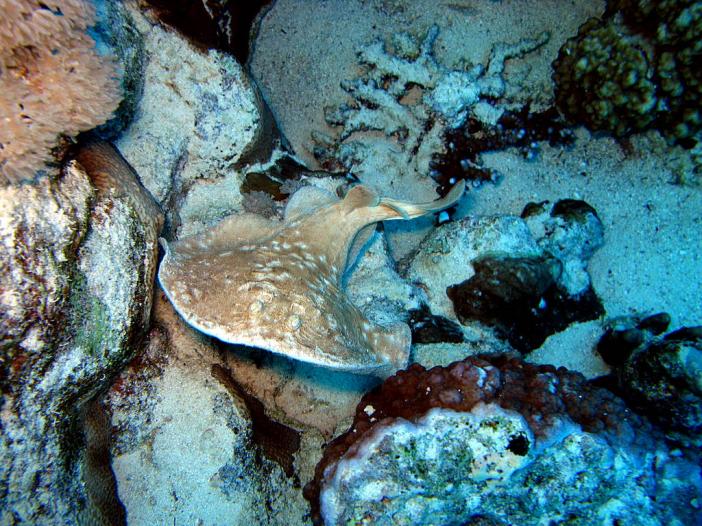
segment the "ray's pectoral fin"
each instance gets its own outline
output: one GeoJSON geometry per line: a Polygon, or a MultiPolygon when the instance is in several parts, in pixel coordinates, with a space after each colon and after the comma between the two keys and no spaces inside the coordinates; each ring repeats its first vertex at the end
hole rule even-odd
{"type": "Polygon", "coordinates": [[[344,204],[350,209],[355,209],[360,208],[377,206],[381,201],[377,193],[367,186],[362,185],[358,185],[350,188],[343,200],[344,204]]]}
{"type": "Polygon", "coordinates": [[[376,348],[378,352],[388,365],[386,367],[391,373],[408,366],[411,343],[411,332],[409,326],[404,323],[399,322],[384,328],[379,336],[376,348]]]}
{"type": "Polygon", "coordinates": [[[231,249],[249,243],[255,243],[274,235],[281,227],[279,222],[251,213],[242,213],[229,216],[213,227],[199,234],[187,237],[181,240],[169,243],[162,239],[160,241],[165,250],[170,245],[176,257],[186,257],[205,252],[215,253],[231,249]]]}

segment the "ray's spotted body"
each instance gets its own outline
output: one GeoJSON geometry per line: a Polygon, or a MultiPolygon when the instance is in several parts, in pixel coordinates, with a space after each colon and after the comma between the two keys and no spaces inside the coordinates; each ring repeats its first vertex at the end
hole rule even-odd
{"type": "Polygon", "coordinates": [[[411,219],[442,210],[455,204],[464,192],[463,181],[445,197],[432,203],[416,204],[381,198],[366,186],[355,186],[341,201],[330,195],[316,195],[314,207],[304,198],[291,198],[283,223],[251,214],[234,215],[201,234],[172,243],[161,240],[166,252],[159,271],[160,283],[178,313],[193,327],[225,342],[258,347],[304,361],[336,369],[385,376],[407,365],[410,348],[410,329],[402,322],[384,328],[371,322],[348,299],[341,286],[343,274],[373,230],[366,227],[385,220],[411,219]]]}

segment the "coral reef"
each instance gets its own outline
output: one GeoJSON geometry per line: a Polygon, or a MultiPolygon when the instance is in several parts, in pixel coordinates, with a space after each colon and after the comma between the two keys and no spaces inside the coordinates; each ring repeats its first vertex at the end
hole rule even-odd
{"type": "Polygon", "coordinates": [[[660,112],[657,116],[661,123],[655,126],[682,143],[690,139],[700,140],[699,134],[702,129],[702,74],[699,67],[699,56],[702,51],[702,2],[695,0],[674,1],[668,0],[612,0],[612,7],[620,10],[625,21],[630,27],[644,35],[652,42],[654,49],[655,65],[659,91],[658,95],[660,112]]]}
{"type": "Polygon", "coordinates": [[[444,151],[445,133],[461,126],[470,118],[494,126],[506,109],[497,102],[505,93],[504,69],[506,60],[531,52],[546,42],[549,36],[544,33],[531,40],[525,40],[512,44],[499,44],[494,46],[487,66],[477,65],[461,70],[448,68],[436,61],[433,52],[439,29],[435,25],[420,43],[408,34],[396,34],[391,43],[374,42],[358,50],[358,60],[366,68],[362,77],[344,83],[343,87],[352,98],[352,102],[337,108],[326,108],[325,118],[330,125],[339,127],[339,134],[334,138],[315,133],[314,155],[325,169],[353,171],[364,182],[372,184],[377,173],[382,173],[385,186],[389,180],[420,180],[430,173],[432,157],[444,151]],[[378,140],[377,134],[365,132],[381,132],[386,140],[378,140]]]}
{"type": "Polygon", "coordinates": [[[506,355],[483,355],[428,370],[416,364],[390,378],[361,399],[351,428],[327,446],[313,481],[305,488],[315,524],[371,523],[376,524],[473,524],[481,518],[492,524],[539,524],[563,520],[574,524],[615,523],[659,524],[668,520],[680,525],[700,520],[700,510],[693,505],[702,490],[698,466],[671,455],[648,423],[630,412],[621,400],[606,390],[589,385],[581,375],[549,366],[535,366],[506,355]],[[658,484],[664,476],[667,484],[658,484]]]}
{"type": "Polygon", "coordinates": [[[621,136],[653,127],[681,144],[690,146],[699,140],[702,129],[702,74],[699,67],[699,55],[702,50],[702,3],[694,0],[677,1],[661,0],[615,0],[609,2],[607,15],[601,20],[591,18],[580,28],[578,35],[564,44],[554,65],[557,104],[567,116],[595,130],[603,130],[621,136]]]}
{"type": "Polygon", "coordinates": [[[609,22],[603,22],[592,18],[580,28],[578,35],[564,44],[557,60],[554,64],[554,81],[556,85],[556,100],[559,107],[568,117],[577,122],[586,124],[590,129],[607,131],[619,136],[645,129],[656,119],[657,91],[651,58],[646,52],[649,47],[645,39],[631,32],[617,18],[609,22]]]}
{"type": "Polygon", "coordinates": [[[12,0],[3,4],[0,25],[0,116],[3,124],[0,130],[0,185],[33,179],[36,172],[59,171],[48,166],[52,159],[52,150],[61,145],[63,140],[105,122],[116,108],[122,96],[115,67],[111,59],[97,55],[94,40],[85,32],[96,19],[92,2],[84,0],[49,1],[27,0],[12,0]]]}
{"type": "Polygon", "coordinates": [[[539,347],[548,335],[565,329],[571,322],[595,319],[604,313],[600,302],[592,288],[586,267],[588,261],[603,242],[603,226],[593,208],[583,201],[564,199],[554,203],[529,203],[520,218],[510,216],[467,218],[440,226],[426,238],[403,270],[408,279],[426,289],[431,312],[469,324],[475,319],[492,326],[516,349],[527,352],[539,347]]]}
{"type": "Polygon", "coordinates": [[[343,276],[372,232],[372,225],[380,221],[406,220],[430,214],[454,205],[463,194],[464,186],[461,182],[444,198],[430,203],[416,204],[380,197],[364,185],[353,187],[342,200],[313,187],[304,187],[289,200],[283,223],[248,214],[234,215],[204,233],[171,243],[163,242],[166,253],[159,270],[159,282],[176,309],[190,325],[225,342],[255,346],[301,360],[332,368],[385,375],[407,364],[411,336],[408,327],[399,321],[385,327],[371,323],[345,295],[342,284],[343,276]]]}
{"type": "Polygon", "coordinates": [[[614,367],[614,389],[638,412],[645,415],[664,429],[668,437],[683,444],[699,447],[702,442],[702,327],[686,327],[664,334],[671,319],[666,313],[661,313],[641,319],[636,317],[618,318],[610,321],[597,349],[606,361],[614,367]]]}

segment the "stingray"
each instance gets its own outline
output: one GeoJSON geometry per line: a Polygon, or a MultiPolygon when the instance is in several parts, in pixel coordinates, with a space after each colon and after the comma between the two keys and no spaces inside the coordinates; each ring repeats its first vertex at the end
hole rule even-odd
{"type": "Polygon", "coordinates": [[[283,221],[270,220],[250,213],[236,214],[199,234],[170,243],[162,239],[165,255],[159,269],[160,284],[179,315],[191,326],[224,342],[260,348],[295,359],[339,370],[384,376],[406,366],[409,358],[411,340],[409,327],[404,322],[382,327],[368,320],[346,295],[342,285],[342,277],[372,232],[377,221],[407,220],[440,211],[455,204],[464,192],[464,182],[459,182],[444,198],[428,203],[411,203],[380,197],[368,187],[361,185],[351,188],[342,200],[313,187],[304,187],[290,198],[283,221]]]}

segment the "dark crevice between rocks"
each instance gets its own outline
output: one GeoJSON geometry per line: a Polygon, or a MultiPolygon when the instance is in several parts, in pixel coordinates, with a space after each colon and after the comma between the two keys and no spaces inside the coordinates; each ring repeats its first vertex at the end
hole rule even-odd
{"type": "Polygon", "coordinates": [[[79,416],[84,432],[85,446],[82,465],[82,477],[88,501],[84,519],[86,524],[108,524],[116,526],[127,524],[126,510],[118,495],[117,486],[117,480],[112,465],[112,457],[110,452],[111,438],[111,423],[110,416],[97,398],[84,405],[79,416]]]}
{"type": "Polygon", "coordinates": [[[272,0],[229,1],[223,0],[143,0],[143,4],[147,5],[161,22],[176,29],[198,46],[205,49],[218,49],[233,54],[242,65],[247,62],[250,50],[251,30],[255,23],[258,13],[271,4],[272,0]]]}
{"type": "Polygon", "coordinates": [[[480,157],[482,153],[502,150],[512,147],[517,148],[525,158],[530,159],[538,154],[539,142],[546,141],[552,146],[559,145],[568,146],[574,142],[574,135],[556,109],[552,108],[539,112],[530,112],[530,105],[526,104],[518,110],[505,112],[500,118],[495,126],[490,126],[474,118],[469,118],[462,127],[448,130],[444,137],[445,151],[432,157],[431,174],[438,184],[437,191],[443,197],[457,181],[463,179],[477,186],[485,182],[496,182],[500,176],[496,171],[483,165],[480,157]]]}
{"type": "Polygon", "coordinates": [[[445,317],[432,314],[429,308],[426,304],[422,304],[418,309],[413,309],[409,311],[409,325],[411,330],[412,340],[412,344],[449,343],[462,343],[464,340],[463,332],[460,325],[445,317]]]}
{"type": "Polygon", "coordinates": [[[548,336],[563,330],[572,323],[595,320],[604,314],[604,308],[591,286],[576,296],[571,295],[557,284],[561,264],[552,257],[503,257],[487,256],[473,260],[475,275],[463,282],[447,288],[447,294],[452,301],[460,322],[465,324],[471,321],[479,321],[495,328],[500,336],[506,339],[515,350],[527,353],[541,346],[548,336]]]}
{"type": "Polygon", "coordinates": [[[176,239],[176,235],[182,224],[182,221],[179,213],[181,205],[194,182],[190,181],[183,183],[179,176],[188,160],[188,154],[187,149],[183,148],[170,174],[170,180],[169,189],[167,194],[163,201],[163,209],[166,210],[164,227],[161,236],[168,240],[176,239]]]}
{"type": "Polygon", "coordinates": [[[272,419],[266,413],[263,403],[249,393],[235,380],[227,369],[222,366],[216,364],[211,367],[211,376],[219,381],[230,393],[234,397],[243,401],[249,413],[251,420],[253,440],[259,447],[261,452],[269,459],[277,463],[289,478],[293,477],[295,484],[299,486],[299,480],[294,468],[294,455],[300,448],[300,433],[296,430],[272,419]]]}
{"type": "Polygon", "coordinates": [[[282,201],[288,198],[293,189],[290,183],[293,181],[298,181],[303,173],[307,171],[306,167],[293,158],[288,156],[284,156],[277,160],[271,167],[264,171],[250,171],[246,175],[240,189],[243,194],[248,194],[252,192],[264,192],[268,194],[276,201],[282,201]]]}

